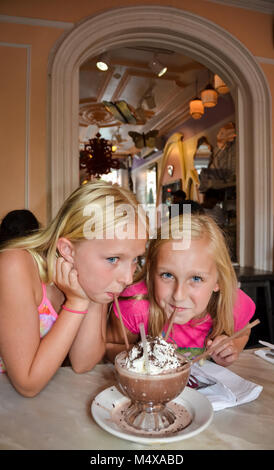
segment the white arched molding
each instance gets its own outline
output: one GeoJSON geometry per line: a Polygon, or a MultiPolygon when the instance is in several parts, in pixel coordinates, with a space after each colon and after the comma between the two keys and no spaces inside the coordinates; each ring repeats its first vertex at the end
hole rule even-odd
{"type": "Polygon", "coordinates": [[[191,13],[170,7],[150,6],[138,6],[113,9],[101,14],[85,19],[66,35],[52,53],[49,68],[50,90],[49,129],[50,202],[51,216],[55,214],[68,194],[78,186],[79,182],[78,114],[79,110],[79,67],[88,58],[108,49],[132,45],[148,45],[169,48],[190,56],[221,75],[232,89],[236,104],[238,156],[238,193],[240,224],[238,228],[239,240],[239,260],[241,266],[252,266],[258,269],[272,269],[272,254],[273,234],[271,128],[271,96],[265,76],[259,64],[246,47],[228,32],[212,22],[191,13]]]}

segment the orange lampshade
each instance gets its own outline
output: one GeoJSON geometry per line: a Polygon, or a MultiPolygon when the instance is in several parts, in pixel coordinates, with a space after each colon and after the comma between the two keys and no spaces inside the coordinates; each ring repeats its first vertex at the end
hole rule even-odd
{"type": "Polygon", "coordinates": [[[218,95],[216,90],[209,84],[201,93],[201,98],[204,106],[207,107],[214,107],[217,103],[218,95]]]}
{"type": "Polygon", "coordinates": [[[214,87],[216,91],[220,94],[225,94],[229,92],[229,88],[228,87],[222,79],[216,74],[214,76],[214,87]]]}
{"type": "Polygon", "coordinates": [[[204,106],[201,100],[201,99],[197,98],[197,97],[190,101],[189,106],[189,110],[191,115],[193,119],[200,119],[204,113],[204,106]]]}

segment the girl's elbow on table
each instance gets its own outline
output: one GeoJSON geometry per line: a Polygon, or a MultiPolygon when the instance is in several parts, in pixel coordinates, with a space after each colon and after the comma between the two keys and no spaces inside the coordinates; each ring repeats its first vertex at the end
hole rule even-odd
{"type": "Polygon", "coordinates": [[[17,392],[26,398],[32,398],[38,395],[42,390],[45,386],[45,385],[32,384],[26,381],[19,381],[17,380],[13,381],[11,380],[12,383],[17,392]]]}

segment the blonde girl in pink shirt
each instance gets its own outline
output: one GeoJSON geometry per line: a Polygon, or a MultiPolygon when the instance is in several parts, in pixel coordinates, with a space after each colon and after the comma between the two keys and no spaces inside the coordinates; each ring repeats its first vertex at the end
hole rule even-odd
{"type": "Polygon", "coordinates": [[[13,240],[2,248],[0,255],[0,372],[6,372],[11,382],[19,393],[28,397],[32,397],[41,391],[62,364],[68,353],[73,369],[77,372],[84,372],[91,369],[101,359],[105,352],[106,322],[107,306],[115,294],[119,294],[132,282],[138,256],[144,252],[146,240],[136,238],[134,230],[138,212],[138,204],[133,194],[117,185],[98,181],[81,186],[70,195],[47,228],[25,238],[13,240]],[[123,239],[117,235],[116,228],[123,223],[123,211],[118,208],[129,207],[133,215],[131,237],[123,239]]]}
{"type": "MultiPolygon", "coordinates": [[[[195,214],[191,216],[189,226],[185,218],[185,227],[191,235],[190,244],[185,237],[185,246],[182,245],[183,237],[169,226],[167,230],[168,236],[162,239],[163,229],[159,230],[157,238],[150,241],[144,271],[134,284],[126,289],[121,295],[119,301],[124,323],[127,330],[130,343],[136,342],[139,338],[139,324],[144,323],[146,332],[152,336],[165,335],[168,321],[176,308],[176,312],[173,327],[167,341],[172,342],[183,352],[189,351],[193,355],[199,354],[206,347],[220,343],[222,339],[245,326],[254,314],[255,306],[252,300],[237,287],[237,280],[222,232],[211,217],[204,215],[195,214]]],[[[248,332],[242,337],[231,341],[224,346],[218,347],[212,357],[218,364],[226,366],[235,361],[248,340],[248,332]]],[[[115,306],[114,305],[109,321],[107,333],[107,355],[111,361],[119,351],[124,349],[123,340],[115,306]]],[[[183,214],[179,219],[171,221],[183,230],[183,214]]]]}

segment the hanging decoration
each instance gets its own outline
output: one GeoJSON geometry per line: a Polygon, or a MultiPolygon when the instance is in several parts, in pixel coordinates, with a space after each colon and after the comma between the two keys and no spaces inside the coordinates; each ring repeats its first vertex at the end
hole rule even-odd
{"type": "Polygon", "coordinates": [[[218,94],[216,90],[214,89],[210,83],[206,86],[206,87],[201,93],[201,97],[204,107],[214,107],[217,103],[218,98],[218,94]]]}
{"type": "Polygon", "coordinates": [[[220,94],[225,94],[229,93],[229,88],[223,80],[216,74],[214,76],[214,87],[216,91],[220,94]]]}
{"type": "Polygon", "coordinates": [[[208,107],[208,108],[213,107],[217,104],[218,98],[218,94],[216,90],[213,87],[211,83],[211,73],[209,69],[208,71],[208,84],[202,92],[201,90],[201,97],[203,104],[205,108],[208,107]]]}
{"type": "Polygon", "coordinates": [[[202,101],[198,96],[198,80],[196,80],[196,97],[191,100],[189,104],[189,112],[193,119],[199,119],[203,116],[204,112],[204,106],[202,101]]]}
{"type": "Polygon", "coordinates": [[[111,113],[118,121],[127,124],[137,125],[137,120],[133,109],[127,102],[123,100],[119,100],[119,101],[112,102],[108,101],[102,101],[103,104],[109,113],[111,113]]]}
{"type": "Polygon", "coordinates": [[[132,139],[134,142],[136,148],[140,149],[146,147],[148,147],[152,148],[157,147],[157,137],[160,131],[156,130],[152,130],[145,134],[146,133],[140,133],[132,131],[129,131],[128,134],[132,139]]]}
{"type": "Polygon", "coordinates": [[[208,83],[206,87],[202,90],[200,94],[201,98],[198,97],[198,92],[197,79],[196,82],[196,97],[192,99],[189,103],[189,110],[190,114],[193,119],[200,119],[203,115],[206,108],[211,108],[217,105],[218,99],[218,95],[223,95],[229,93],[229,88],[223,80],[216,74],[214,74],[214,87],[212,86],[211,81],[211,74],[208,69],[208,83]]]}
{"type": "Polygon", "coordinates": [[[199,98],[198,99],[197,97],[190,101],[189,105],[190,113],[193,119],[199,119],[203,116],[204,112],[204,106],[202,102],[199,98]]]}
{"type": "Polygon", "coordinates": [[[108,174],[112,168],[116,169],[120,169],[120,162],[116,159],[112,159],[112,143],[102,138],[99,131],[93,139],[89,139],[89,143],[86,143],[84,149],[80,151],[80,170],[84,170],[91,176],[99,177],[103,174],[108,174]]]}

